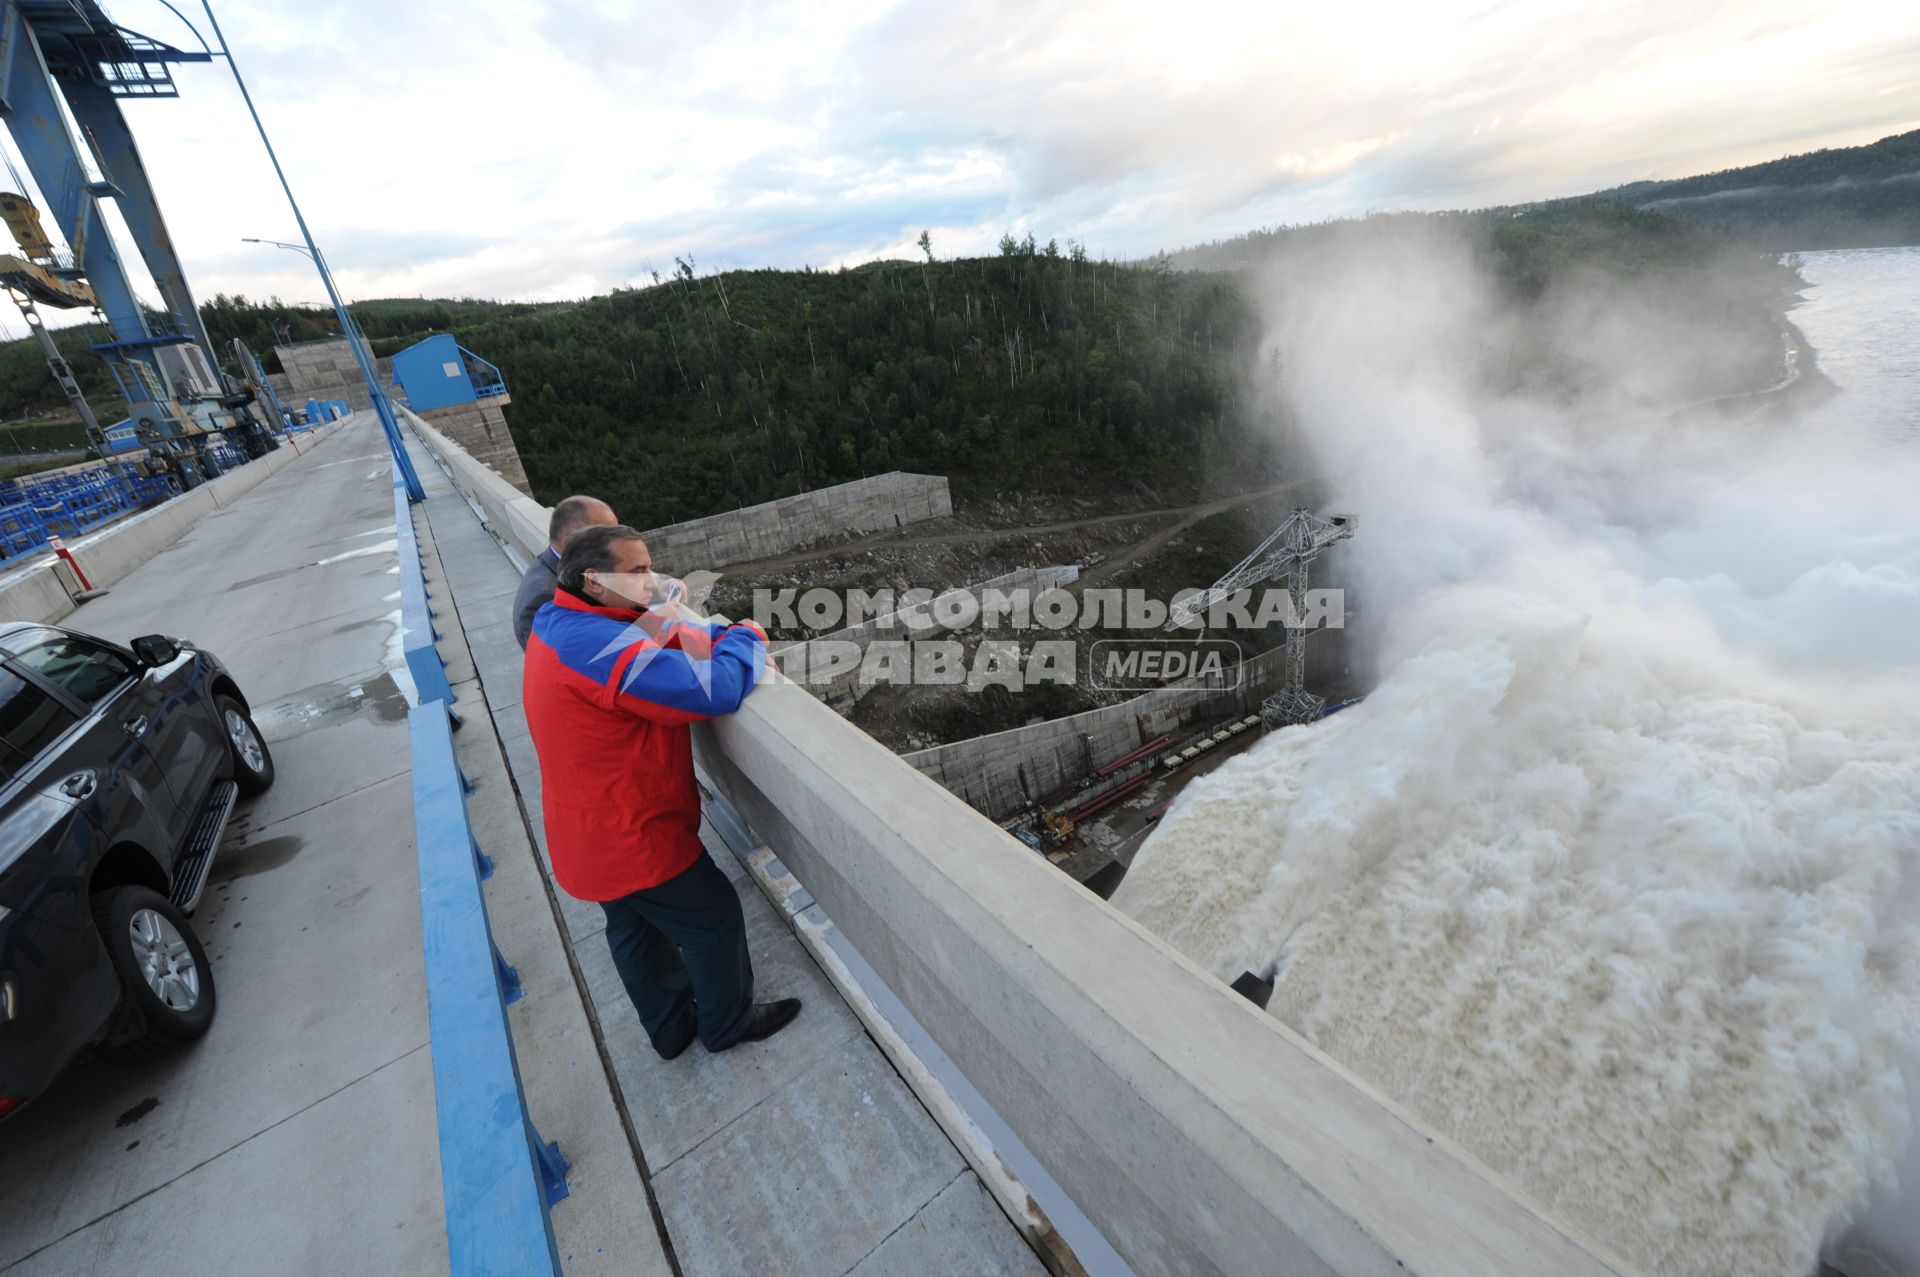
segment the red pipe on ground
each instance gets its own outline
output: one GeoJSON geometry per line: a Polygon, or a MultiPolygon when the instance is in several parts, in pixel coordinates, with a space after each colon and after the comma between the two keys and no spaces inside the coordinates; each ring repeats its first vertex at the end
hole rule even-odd
{"type": "Polygon", "coordinates": [[[1153,778],[1151,772],[1143,774],[1109,790],[1080,807],[1073,809],[1068,813],[1077,821],[1085,819],[1129,793],[1140,788],[1153,778]]]}
{"type": "Polygon", "coordinates": [[[1148,755],[1172,742],[1175,738],[1169,733],[1147,743],[1098,769],[1096,774],[1102,776],[1108,775],[1139,759],[1148,755]]]}

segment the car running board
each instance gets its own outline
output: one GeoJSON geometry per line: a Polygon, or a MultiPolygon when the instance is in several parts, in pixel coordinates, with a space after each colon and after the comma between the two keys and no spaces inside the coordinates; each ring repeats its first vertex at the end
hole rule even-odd
{"type": "Polygon", "coordinates": [[[170,898],[184,913],[191,915],[205,888],[224,829],[238,797],[238,786],[233,780],[222,780],[213,787],[206,804],[192,831],[186,850],[177,863],[170,898]]]}

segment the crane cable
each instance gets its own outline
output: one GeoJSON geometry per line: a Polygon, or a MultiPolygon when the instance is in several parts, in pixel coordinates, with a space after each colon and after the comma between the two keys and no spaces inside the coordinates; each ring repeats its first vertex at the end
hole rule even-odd
{"type": "Polygon", "coordinates": [[[0,141],[0,158],[4,158],[7,170],[17,191],[23,198],[27,196],[27,187],[20,173],[13,160],[11,150],[4,143],[0,141]]]}

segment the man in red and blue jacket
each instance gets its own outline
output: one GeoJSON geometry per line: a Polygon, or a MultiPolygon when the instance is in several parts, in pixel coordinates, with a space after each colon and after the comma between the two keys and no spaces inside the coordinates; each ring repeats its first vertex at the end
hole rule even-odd
{"type": "Polygon", "coordinates": [[[671,1060],[697,1036],[711,1052],[770,1036],[798,1015],[797,998],[756,1006],[743,916],[735,888],[709,857],[700,838],[701,802],[694,776],[689,723],[737,710],[767,669],[766,636],[756,624],[693,620],[683,609],[651,608],[659,592],[645,543],[632,527],[602,524],[575,533],[560,558],[555,596],[535,614],[524,663],[524,709],[540,762],[548,850],[557,882],[569,895],[599,903],[607,917],[606,937],[615,965],[657,1053],[671,1060]]]}

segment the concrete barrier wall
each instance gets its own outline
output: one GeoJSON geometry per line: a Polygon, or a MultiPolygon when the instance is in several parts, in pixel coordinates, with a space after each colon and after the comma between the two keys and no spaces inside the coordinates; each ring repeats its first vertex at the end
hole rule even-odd
{"type": "Polygon", "coordinates": [[[832,665],[844,656],[850,643],[862,654],[874,642],[883,639],[939,638],[950,632],[937,627],[934,619],[942,606],[958,596],[971,596],[977,603],[987,591],[1040,593],[1076,582],[1081,569],[1070,564],[1020,569],[973,585],[951,589],[926,602],[863,623],[776,649],[783,670],[815,695],[843,712],[856,704],[868,688],[861,683],[859,666],[835,670],[832,665]]]}
{"type": "Polygon", "coordinates": [[[547,530],[551,511],[521,491],[495,471],[470,454],[411,409],[395,406],[402,420],[446,468],[455,486],[478,508],[489,531],[515,554],[522,568],[548,546],[547,530]]]}
{"type": "Polygon", "coordinates": [[[1255,712],[1284,673],[1285,653],[1283,647],[1254,657],[1241,666],[1238,680],[1207,676],[1187,679],[1116,705],[902,755],[906,762],[994,820],[1010,818],[1045,795],[1092,774],[1099,767],[1161,735],[1255,712]]]}
{"type": "Polygon", "coordinates": [[[56,621],[74,610],[67,586],[51,567],[35,567],[21,572],[0,583],[0,620],[14,620],[44,622],[56,621]]]}
{"type": "MultiPolygon", "coordinates": [[[[94,587],[109,587],[172,544],[205,517],[230,504],[268,478],[303,459],[304,454],[348,423],[344,420],[300,434],[301,455],[286,445],[162,504],[66,543],[94,587]]],[[[53,567],[51,559],[0,579],[0,619],[55,623],[75,610],[70,591],[79,588],[63,567],[53,567]]]]}

